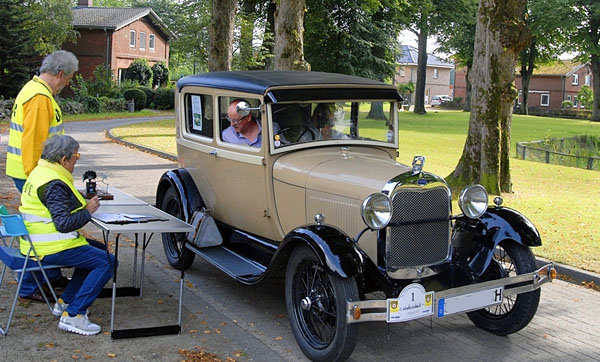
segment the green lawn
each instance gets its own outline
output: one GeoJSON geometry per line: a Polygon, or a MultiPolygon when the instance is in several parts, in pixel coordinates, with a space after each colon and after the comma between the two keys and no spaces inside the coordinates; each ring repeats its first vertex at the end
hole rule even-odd
{"type": "MultiPolygon", "coordinates": [[[[600,273],[600,234],[597,229],[600,224],[600,172],[519,160],[514,158],[516,142],[538,140],[548,137],[568,137],[586,134],[600,136],[600,124],[587,121],[528,116],[514,115],[512,124],[511,161],[511,172],[513,184],[513,194],[503,194],[506,206],[517,209],[530,218],[540,231],[544,245],[533,250],[538,255],[559,262],[600,273]]],[[[414,155],[426,155],[425,170],[444,176],[450,174],[456,165],[462,152],[468,126],[468,113],[457,111],[431,111],[425,115],[417,115],[411,112],[400,112],[400,134],[399,162],[410,163],[414,155]]],[[[128,140],[175,154],[174,120],[128,126],[113,130],[115,134],[128,140]]]]}

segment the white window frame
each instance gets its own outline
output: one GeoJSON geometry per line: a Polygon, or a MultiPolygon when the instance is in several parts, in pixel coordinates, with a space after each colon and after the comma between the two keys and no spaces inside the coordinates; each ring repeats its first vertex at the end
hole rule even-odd
{"type": "Polygon", "coordinates": [[[145,50],[146,48],[146,33],[144,32],[140,32],[140,36],[139,49],[141,50],[145,50]]]}
{"type": "Polygon", "coordinates": [[[135,48],[136,46],[136,31],[134,30],[130,30],[130,34],[129,47],[131,48],[135,48]]]}
{"type": "Polygon", "coordinates": [[[570,101],[572,100],[572,99],[571,95],[567,95],[567,99],[565,100],[570,101]]]}
{"type": "Polygon", "coordinates": [[[149,36],[149,50],[154,50],[155,48],[155,43],[156,39],[155,34],[150,33],[149,36]]]}
{"type": "Polygon", "coordinates": [[[585,74],[585,85],[590,86],[591,86],[591,75],[587,74],[586,76],[585,74]]]}
{"type": "Polygon", "coordinates": [[[439,69],[435,68],[433,70],[433,77],[434,79],[438,79],[439,77],[439,69]]]}
{"type": "Polygon", "coordinates": [[[579,75],[577,74],[573,74],[572,77],[572,83],[570,84],[574,85],[578,85],[579,83],[579,75]]]}
{"type": "Polygon", "coordinates": [[[540,99],[540,106],[544,106],[548,107],[549,106],[549,102],[550,94],[541,94],[540,99]],[[545,103],[544,101],[545,98],[545,103]]]}

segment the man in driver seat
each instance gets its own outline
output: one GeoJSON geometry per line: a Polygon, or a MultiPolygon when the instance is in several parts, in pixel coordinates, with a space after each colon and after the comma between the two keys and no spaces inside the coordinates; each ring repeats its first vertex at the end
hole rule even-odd
{"type": "Polygon", "coordinates": [[[262,143],[262,128],[260,124],[250,112],[244,116],[240,115],[235,107],[241,102],[248,103],[241,99],[236,99],[230,103],[227,113],[227,119],[231,125],[222,132],[222,140],[229,143],[247,145],[254,147],[260,148],[262,143]]]}

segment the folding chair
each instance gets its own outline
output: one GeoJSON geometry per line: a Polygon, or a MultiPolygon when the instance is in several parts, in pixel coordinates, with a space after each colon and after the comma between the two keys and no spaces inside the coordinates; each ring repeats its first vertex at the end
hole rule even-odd
{"type": "MultiPolygon", "coordinates": [[[[6,245],[5,234],[6,233],[4,225],[0,225],[0,238],[2,239],[3,245],[7,246],[6,245]]],[[[0,205],[0,215],[8,215],[8,212],[4,204],[0,205]]]]}
{"type": "MultiPolygon", "coordinates": [[[[30,247],[27,256],[22,255],[19,249],[10,247],[4,245],[0,246],[0,259],[5,264],[0,277],[0,288],[1,288],[6,269],[7,267],[20,274],[17,289],[15,293],[7,324],[4,330],[0,325],[0,333],[5,336],[8,332],[17,302],[20,289],[22,284],[24,272],[37,271],[41,272],[47,285],[55,300],[59,300],[58,299],[45,272],[48,269],[61,268],[66,266],[51,264],[42,264],[38,257],[37,253],[29,236],[26,228],[20,215],[0,215],[4,227],[3,236],[14,238],[22,237],[20,242],[28,242],[30,247]]],[[[33,274],[34,279],[51,313],[53,309],[35,273],[33,274]]]]}

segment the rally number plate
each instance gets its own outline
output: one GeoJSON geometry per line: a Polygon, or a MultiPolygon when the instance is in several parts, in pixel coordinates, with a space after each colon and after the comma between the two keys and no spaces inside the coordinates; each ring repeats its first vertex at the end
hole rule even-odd
{"type": "Polygon", "coordinates": [[[397,298],[387,299],[387,306],[386,321],[389,323],[402,322],[419,318],[433,314],[434,308],[434,291],[426,292],[422,285],[414,283],[405,287],[397,298]]]}

